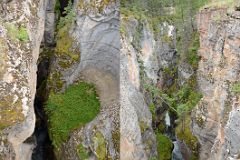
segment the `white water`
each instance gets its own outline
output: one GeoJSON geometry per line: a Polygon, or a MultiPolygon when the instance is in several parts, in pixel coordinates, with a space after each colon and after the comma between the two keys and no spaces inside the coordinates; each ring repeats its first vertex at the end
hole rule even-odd
{"type": "Polygon", "coordinates": [[[170,127],[171,126],[170,115],[169,117],[169,112],[166,112],[165,119],[165,123],[167,127],[170,127]]]}

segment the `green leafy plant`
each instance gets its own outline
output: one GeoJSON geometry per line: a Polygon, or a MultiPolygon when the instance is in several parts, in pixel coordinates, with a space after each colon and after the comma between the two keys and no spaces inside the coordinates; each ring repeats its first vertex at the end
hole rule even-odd
{"type": "Polygon", "coordinates": [[[71,131],[84,125],[94,119],[98,113],[100,109],[100,103],[97,94],[93,85],[83,82],[78,83],[80,84],[70,85],[64,93],[51,93],[45,107],[45,110],[49,118],[49,127],[50,137],[55,147],[59,148],[62,142],[66,141],[68,136],[71,131]]]}

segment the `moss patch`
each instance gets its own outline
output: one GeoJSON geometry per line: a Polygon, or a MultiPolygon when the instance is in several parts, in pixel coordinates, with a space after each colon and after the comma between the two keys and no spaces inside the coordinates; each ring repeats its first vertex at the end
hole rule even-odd
{"type": "Polygon", "coordinates": [[[57,72],[57,71],[53,73],[52,73],[49,78],[48,80],[48,84],[52,91],[55,92],[61,91],[62,87],[63,89],[64,82],[61,78],[62,76],[61,72],[57,72]]]}
{"type": "Polygon", "coordinates": [[[2,96],[2,98],[0,100],[0,130],[2,130],[7,127],[11,126],[15,124],[23,121],[24,119],[24,115],[22,113],[22,104],[20,100],[16,101],[18,102],[13,103],[13,97],[9,95],[7,96],[2,96]]]}
{"type": "Polygon", "coordinates": [[[89,156],[87,151],[82,144],[79,144],[77,147],[77,151],[78,157],[82,160],[88,160],[89,156]]]}
{"type": "Polygon", "coordinates": [[[69,3],[64,12],[67,15],[65,16],[60,18],[58,22],[57,29],[57,44],[55,50],[56,54],[59,56],[61,56],[61,58],[66,59],[65,57],[67,56],[70,60],[71,62],[78,61],[80,57],[79,49],[78,47],[74,47],[74,42],[73,38],[69,35],[69,32],[71,28],[73,23],[76,19],[76,14],[72,7],[73,7],[71,1],[69,1],[69,3]]]}
{"type": "Polygon", "coordinates": [[[171,160],[172,156],[173,145],[170,139],[166,136],[158,132],[156,134],[157,144],[157,148],[159,159],[160,160],[171,160]]]}
{"type": "Polygon", "coordinates": [[[94,119],[99,112],[100,108],[100,103],[97,94],[93,85],[83,82],[73,85],[69,86],[65,93],[50,93],[49,99],[45,108],[47,114],[49,118],[49,131],[51,140],[53,141],[53,145],[58,149],[62,143],[67,140],[68,136],[71,131],[84,125],[94,119]]]}
{"type": "Polygon", "coordinates": [[[235,83],[237,84],[233,84],[231,87],[231,91],[235,93],[240,93],[240,83],[235,83]]]}
{"type": "Polygon", "coordinates": [[[71,60],[75,61],[79,60],[80,55],[78,49],[73,47],[74,43],[73,39],[69,35],[70,24],[66,24],[65,26],[58,30],[57,39],[57,44],[55,50],[56,54],[61,56],[67,56],[72,59],[71,60]]]}
{"type": "Polygon", "coordinates": [[[12,40],[19,40],[25,42],[29,40],[29,37],[27,32],[27,28],[25,27],[21,27],[19,28],[13,24],[9,23],[6,23],[5,26],[7,30],[7,34],[11,39],[12,40]]]}
{"type": "Polygon", "coordinates": [[[99,160],[106,160],[107,158],[107,148],[104,137],[102,134],[103,133],[98,132],[97,131],[93,137],[92,142],[93,140],[94,148],[95,152],[98,159],[99,160]]]}

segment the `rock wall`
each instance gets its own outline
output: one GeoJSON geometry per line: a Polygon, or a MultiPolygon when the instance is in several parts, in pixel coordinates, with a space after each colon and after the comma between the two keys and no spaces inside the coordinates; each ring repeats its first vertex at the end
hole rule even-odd
{"type": "Polygon", "coordinates": [[[78,159],[80,158],[77,153],[77,147],[81,144],[90,154],[90,158],[95,159],[119,159],[120,123],[119,110],[120,106],[119,101],[119,86],[120,46],[119,21],[119,1],[94,1],[94,6],[92,6],[92,1],[75,1],[73,10],[76,12],[76,19],[72,24],[67,34],[74,41],[69,47],[75,49],[78,58],[72,63],[66,67],[59,66],[59,62],[66,60],[66,57],[60,55],[56,55],[54,64],[52,66],[52,75],[57,72],[61,74],[59,80],[62,84],[62,90],[68,86],[80,80],[95,84],[101,104],[101,110],[95,119],[81,128],[79,128],[72,132],[68,141],[62,145],[61,149],[57,154],[57,159],[78,159]]]}
{"type": "Polygon", "coordinates": [[[205,9],[200,12],[197,17],[198,23],[198,29],[200,33],[200,44],[199,54],[201,57],[198,70],[198,82],[199,88],[203,94],[203,96],[192,116],[194,117],[192,124],[193,132],[198,138],[201,145],[200,154],[200,159],[239,159],[240,151],[240,146],[238,142],[240,141],[239,123],[240,119],[239,93],[235,93],[231,90],[234,84],[239,84],[239,75],[240,67],[239,63],[240,53],[240,11],[235,11],[228,13],[226,8],[205,9]]]}
{"type": "Polygon", "coordinates": [[[24,141],[31,136],[34,130],[35,122],[35,116],[33,106],[36,88],[36,81],[37,61],[39,53],[40,44],[43,36],[44,28],[45,6],[45,1],[41,0],[35,1],[30,1],[17,0],[7,1],[5,0],[0,2],[0,60],[0,124],[1,128],[0,149],[0,155],[1,159],[5,159],[12,160],[10,159],[23,160],[30,159],[33,145],[24,141]]]}

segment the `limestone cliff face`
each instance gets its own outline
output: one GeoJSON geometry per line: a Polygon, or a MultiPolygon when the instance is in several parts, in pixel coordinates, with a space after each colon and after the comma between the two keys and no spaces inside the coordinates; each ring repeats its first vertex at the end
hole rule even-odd
{"type": "Polygon", "coordinates": [[[29,1],[17,0],[7,1],[5,0],[0,2],[0,78],[0,126],[1,131],[0,142],[0,155],[1,159],[5,159],[12,160],[10,159],[23,160],[30,159],[33,145],[24,142],[27,138],[31,136],[34,130],[35,122],[35,116],[33,108],[36,86],[36,79],[37,61],[39,53],[40,43],[42,39],[44,30],[45,5],[45,1],[41,0],[35,1],[29,1]]]}
{"type": "Polygon", "coordinates": [[[240,117],[239,94],[232,91],[234,84],[239,84],[239,74],[240,68],[239,63],[240,59],[240,12],[237,11],[227,14],[227,9],[221,8],[223,9],[206,9],[201,11],[198,16],[198,29],[200,33],[200,47],[199,54],[201,57],[198,70],[198,82],[200,90],[203,94],[203,98],[199,103],[193,115],[194,119],[192,124],[194,134],[197,136],[201,145],[200,154],[200,159],[239,159],[240,151],[240,134],[239,127],[240,117]]]}
{"type": "MultiPolygon", "coordinates": [[[[140,54],[133,46],[131,43],[133,40],[134,32],[137,32],[133,29],[137,27],[138,23],[134,18],[131,22],[129,20],[127,25],[131,26],[128,31],[128,36],[122,34],[121,40],[122,44],[121,53],[120,89],[121,103],[120,117],[121,131],[121,148],[121,159],[146,159],[152,155],[156,155],[156,145],[155,136],[151,125],[152,121],[152,117],[143,95],[140,91],[140,67],[138,62],[140,54]]],[[[145,48],[152,50],[153,47],[151,43],[152,43],[153,39],[147,40],[145,38],[145,48]]],[[[146,55],[146,59],[153,57],[152,52],[148,52],[150,54],[146,55]]],[[[150,61],[144,61],[150,63],[150,61]]]]}

